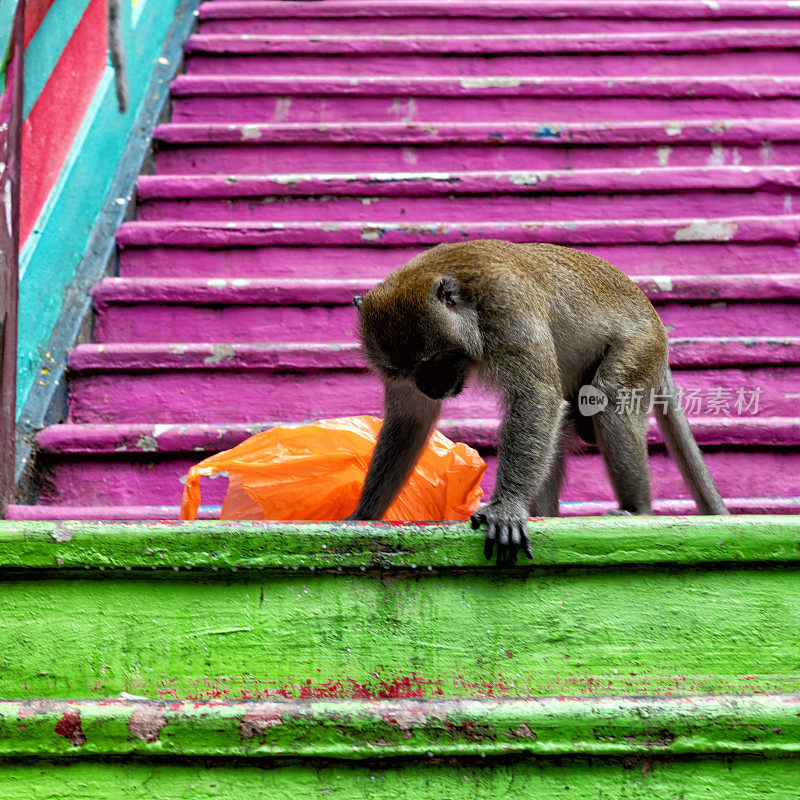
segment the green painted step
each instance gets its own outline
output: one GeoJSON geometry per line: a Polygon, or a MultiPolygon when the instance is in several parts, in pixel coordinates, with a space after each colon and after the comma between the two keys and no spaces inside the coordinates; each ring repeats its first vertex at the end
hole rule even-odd
{"type": "Polygon", "coordinates": [[[532,519],[535,562],[499,570],[482,559],[482,536],[465,524],[380,524],[0,522],[0,797],[27,798],[185,798],[306,800],[331,797],[478,800],[488,797],[566,799],[796,800],[800,782],[800,516],[532,519]]]}
{"type": "Polygon", "coordinates": [[[483,561],[481,535],[464,524],[413,525],[240,523],[200,522],[187,524],[0,522],[1,617],[0,696],[9,700],[45,699],[108,700],[125,693],[153,700],[395,699],[653,696],[784,694],[800,690],[800,517],[740,516],[725,518],[598,518],[540,520],[529,523],[536,561],[501,571],[483,561]]]}

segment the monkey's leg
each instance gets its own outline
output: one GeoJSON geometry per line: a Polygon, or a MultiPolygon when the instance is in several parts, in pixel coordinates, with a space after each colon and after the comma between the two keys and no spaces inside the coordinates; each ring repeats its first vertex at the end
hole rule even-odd
{"type": "Polygon", "coordinates": [[[564,464],[566,443],[562,441],[556,445],[556,449],[548,472],[540,487],[538,494],[531,500],[529,508],[531,516],[540,517],[559,517],[559,499],[564,477],[564,464]]]}
{"type": "Polygon", "coordinates": [[[402,380],[386,382],[384,402],[384,420],[368,468],[358,505],[354,513],[346,519],[353,520],[380,520],[403,486],[417,462],[440,412],[441,402],[430,399],[419,391],[414,385],[402,380]]]}
{"type": "Polygon", "coordinates": [[[647,331],[610,349],[596,371],[592,384],[606,395],[609,402],[605,409],[593,418],[595,434],[621,511],[637,515],[652,514],[652,498],[648,460],[647,433],[651,394],[660,385],[667,362],[667,353],[660,338],[647,331]]]}
{"type": "Polygon", "coordinates": [[[527,531],[527,517],[531,498],[538,495],[559,448],[562,422],[567,405],[551,385],[539,381],[518,389],[507,403],[507,409],[499,431],[498,466],[495,490],[489,504],[478,509],[472,517],[472,526],[476,528],[485,522],[487,526],[485,556],[489,560],[497,543],[497,564],[514,564],[520,546],[529,558],[533,558],[527,531]]]}
{"type": "Polygon", "coordinates": [[[634,515],[652,514],[647,442],[646,438],[648,414],[619,414],[612,406],[595,416],[595,428],[598,444],[602,452],[611,483],[619,503],[620,510],[634,515]]]}

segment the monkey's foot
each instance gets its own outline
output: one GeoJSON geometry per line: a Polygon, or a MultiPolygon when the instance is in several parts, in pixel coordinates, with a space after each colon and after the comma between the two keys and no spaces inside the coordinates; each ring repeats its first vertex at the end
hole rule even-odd
{"type": "Polygon", "coordinates": [[[626,510],[620,509],[614,509],[606,512],[605,515],[608,516],[635,516],[632,512],[626,510]]]}
{"type": "Polygon", "coordinates": [[[478,509],[471,517],[472,528],[476,529],[485,523],[487,528],[484,552],[486,559],[491,560],[495,544],[497,544],[497,566],[510,566],[515,564],[520,547],[528,558],[534,560],[529,540],[527,526],[527,515],[523,504],[514,504],[492,501],[488,504],[478,509]]]}

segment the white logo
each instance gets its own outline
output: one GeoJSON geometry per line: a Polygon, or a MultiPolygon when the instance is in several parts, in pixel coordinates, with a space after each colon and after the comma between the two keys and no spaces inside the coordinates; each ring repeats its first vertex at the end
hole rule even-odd
{"type": "Polygon", "coordinates": [[[578,395],[578,408],[581,414],[585,416],[592,416],[604,410],[608,404],[608,398],[602,391],[591,385],[583,385],[580,389],[578,395]]]}

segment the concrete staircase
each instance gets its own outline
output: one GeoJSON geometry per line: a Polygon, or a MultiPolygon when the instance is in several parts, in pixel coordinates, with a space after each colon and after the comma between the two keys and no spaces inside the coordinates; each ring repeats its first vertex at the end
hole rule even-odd
{"type": "MultiPolygon", "coordinates": [[[[797,266],[800,231],[800,10],[786,3],[479,2],[280,2],[217,0],[200,5],[198,30],[186,44],[186,72],[171,84],[172,121],[155,128],[155,174],[139,178],[137,218],[118,229],[119,273],[95,286],[94,342],[77,346],[70,357],[69,419],[39,433],[44,476],[33,506],[13,505],[8,515],[20,519],[174,518],[188,466],[276,422],[381,412],[380,383],[364,371],[353,337],[355,314],[349,299],[426,246],[473,237],[560,242],[604,256],[631,275],[652,298],[670,332],[672,361],[697,437],[733,512],[796,512],[800,507],[800,271],[797,266]]],[[[493,488],[497,410],[495,399],[474,391],[445,408],[444,432],[478,447],[490,463],[484,489],[493,488]]],[[[612,495],[598,455],[590,450],[573,458],[564,495],[564,514],[596,514],[609,508],[612,495]]],[[[657,509],[661,513],[692,512],[690,497],[654,431],[651,464],[657,509]]],[[[218,480],[205,487],[203,517],[217,517],[225,486],[218,480]]]]}
{"type": "MultiPolygon", "coordinates": [[[[173,120],[156,128],[156,173],[138,181],[138,217],[119,228],[119,274],[95,286],[94,338],[70,356],[69,419],[39,433],[43,474],[34,505],[15,505],[0,526],[0,795],[21,798],[375,798],[420,800],[649,798],[796,800],[800,742],[800,639],[799,392],[800,214],[793,213],[800,173],[800,14],[796,3],[744,0],[435,2],[215,0],[200,5],[198,32],[187,43],[186,73],[172,84],[173,120]],[[735,516],[530,520],[534,562],[499,570],[482,557],[482,536],[467,524],[173,522],[189,465],[276,422],[380,411],[380,383],[365,371],[353,338],[352,297],[426,246],[472,236],[563,242],[606,256],[638,281],[670,327],[672,365],[708,461],[735,516]]],[[[497,401],[473,391],[448,407],[442,430],[479,448],[488,459],[487,491],[494,480],[497,401]]],[[[572,459],[564,515],[595,514],[609,508],[611,495],[597,453],[588,450],[572,459]]],[[[658,512],[684,515],[693,505],[653,430],[651,464],[658,512]]],[[[204,488],[203,517],[217,517],[225,486],[217,479],[204,488]]]]}

